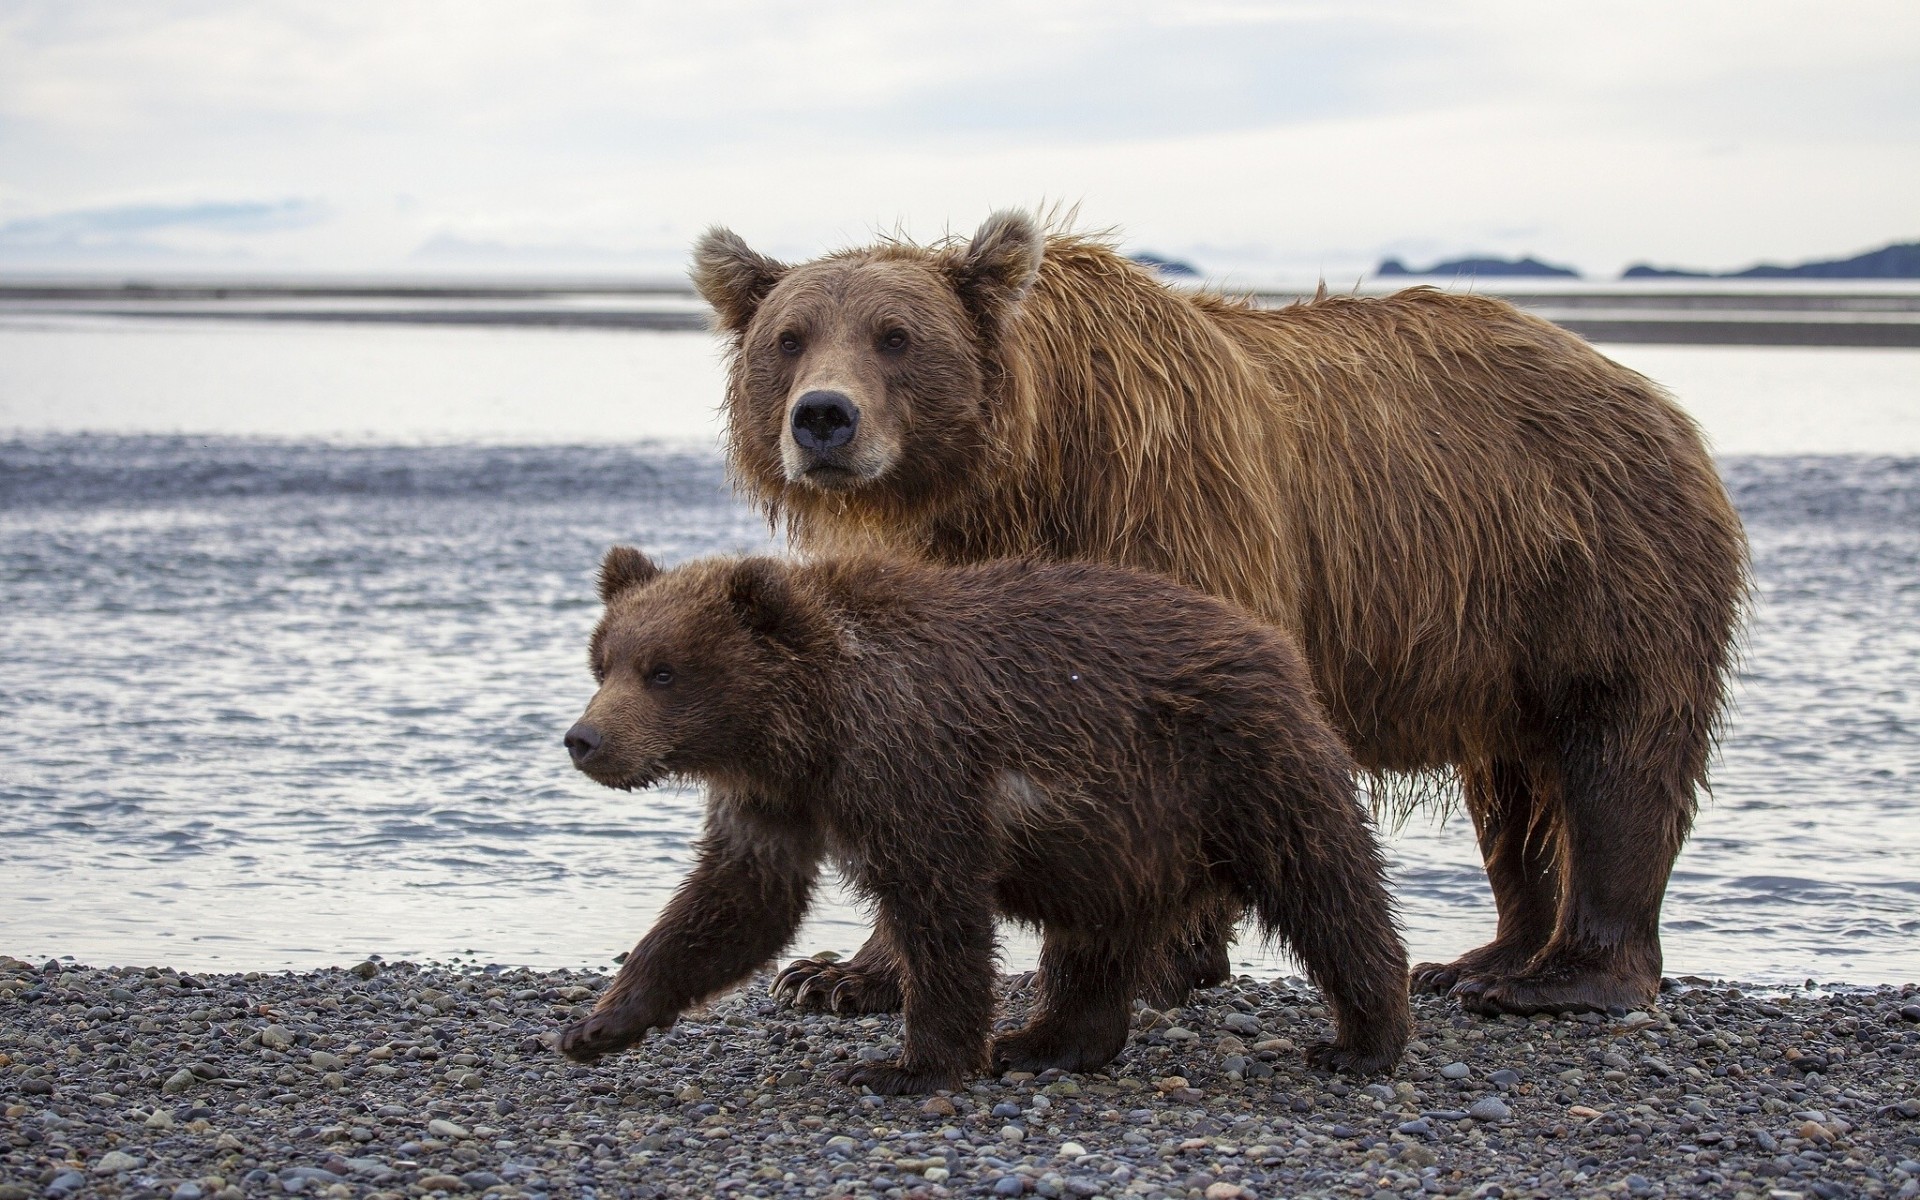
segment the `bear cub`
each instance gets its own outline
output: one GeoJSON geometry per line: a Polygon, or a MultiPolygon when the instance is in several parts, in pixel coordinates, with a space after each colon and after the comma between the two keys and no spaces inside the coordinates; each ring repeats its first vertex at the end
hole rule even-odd
{"type": "Polygon", "coordinates": [[[898,1061],[855,1064],[842,1078],[886,1095],[952,1088],[982,1070],[1096,1070],[1123,1051],[1133,996],[1163,987],[1199,913],[1246,908],[1266,937],[1283,939],[1327,997],[1336,1037],[1307,1051],[1315,1067],[1375,1073],[1395,1064],[1410,1034],[1406,957],[1384,885],[1382,857],[1355,792],[1353,763],[1317,706],[1301,657],[1284,635],[1225,603],[1140,571],[1105,566],[1002,561],[955,569],[885,560],[707,559],[664,572],[638,550],[618,546],[603,561],[598,588],[607,608],[589,646],[598,691],[564,740],[577,767],[605,785],[629,790],[677,776],[707,785],[707,818],[694,869],[588,1017],[561,1030],[557,1047],[583,1062],[622,1048],[745,978],[788,946],[827,858],[875,911],[876,929],[899,963],[905,1032],[898,1061]],[[996,915],[1039,926],[1043,936],[1033,1017],[1023,1029],[992,1038],[996,915]]]}

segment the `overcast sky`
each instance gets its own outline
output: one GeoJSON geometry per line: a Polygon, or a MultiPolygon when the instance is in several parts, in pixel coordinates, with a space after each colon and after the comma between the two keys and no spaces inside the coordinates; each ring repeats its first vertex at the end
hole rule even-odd
{"type": "Polygon", "coordinates": [[[1083,225],[1117,227],[1130,248],[1177,255],[1239,278],[1357,275],[1389,253],[1420,262],[1467,252],[1527,253],[1607,276],[1633,261],[1715,268],[1846,254],[1920,236],[1920,4],[1909,1],[1554,3],[1526,0],[1138,4],[1125,0],[907,0],[891,3],[406,0],[0,0],[0,269],[452,272],[569,269],[643,274],[681,270],[689,243],[708,223],[729,223],[766,251],[800,257],[899,227],[920,238],[971,228],[995,206],[1078,203],[1083,225]]]}

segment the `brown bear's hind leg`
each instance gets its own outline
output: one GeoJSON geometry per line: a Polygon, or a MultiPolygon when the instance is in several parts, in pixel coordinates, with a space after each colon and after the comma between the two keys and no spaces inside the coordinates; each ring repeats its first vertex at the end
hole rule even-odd
{"type": "Polygon", "coordinates": [[[773,981],[771,996],[797,1009],[854,1015],[898,1011],[902,1005],[900,965],[884,928],[877,928],[865,945],[843,964],[808,958],[794,961],[773,981]]]}
{"type": "Polygon", "coordinates": [[[1702,773],[1710,737],[1704,723],[1692,729],[1680,715],[1655,715],[1623,720],[1612,717],[1603,694],[1589,697],[1575,711],[1585,718],[1562,721],[1559,799],[1561,897],[1554,936],[1523,969],[1508,975],[1475,977],[1461,981],[1452,991],[1468,1009],[1492,1015],[1600,1011],[1648,1006],[1657,998],[1662,962],[1658,926],[1660,909],[1671,869],[1692,822],[1694,786],[1702,773]]]}
{"type": "Polygon", "coordinates": [[[1554,930],[1558,903],[1558,882],[1553,859],[1555,831],[1532,786],[1524,764],[1503,760],[1462,767],[1461,778],[1467,810],[1472,818],[1499,916],[1495,939],[1449,963],[1419,963],[1411,969],[1414,990],[1445,993],[1462,981],[1517,975],[1550,938],[1554,930]]]}
{"type": "Polygon", "coordinates": [[[1142,948],[1114,939],[1067,935],[1048,930],[1043,942],[1038,975],[1040,998],[1026,1027],[994,1039],[991,1058],[995,1069],[1040,1072],[1051,1068],[1074,1073],[1098,1069],[1117,1057],[1126,1045],[1131,999],[1140,970],[1142,948]]]}

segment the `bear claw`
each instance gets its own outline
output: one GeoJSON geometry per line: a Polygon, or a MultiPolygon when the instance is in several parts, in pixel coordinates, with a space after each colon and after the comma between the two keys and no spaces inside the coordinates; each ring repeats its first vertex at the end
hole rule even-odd
{"type": "Polygon", "coordinates": [[[776,977],[769,992],[776,1000],[797,1009],[852,1015],[868,1013],[898,1011],[902,1001],[898,985],[886,974],[813,959],[801,959],[792,963],[776,977]]]}

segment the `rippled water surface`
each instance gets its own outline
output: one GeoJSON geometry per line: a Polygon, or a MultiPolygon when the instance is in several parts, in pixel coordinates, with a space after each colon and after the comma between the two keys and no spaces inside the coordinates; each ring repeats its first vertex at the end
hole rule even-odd
{"type": "MultiPolygon", "coordinates": [[[[481,431],[519,441],[564,441],[548,417],[589,427],[599,445],[388,445],[255,438],[21,434],[0,445],[0,952],[122,962],[259,968],[347,961],[369,953],[546,964],[604,962],[640,934],[686,869],[700,802],[691,792],[612,793],[569,768],[558,737],[592,691],[583,663],[596,562],[611,541],[634,540],[670,558],[768,545],[764,524],[729,495],[710,436],[710,344],[667,340],[647,395],[629,396],[629,345],[551,335],[477,358],[519,367],[429,379],[427,368],[467,345],[440,333],[386,345],[364,393],[340,400],[351,428],[234,399],[280,369],[320,370],[332,359],[293,333],[236,352],[258,370],[203,379],[215,428],[460,438],[458,389],[506,388],[481,431]],[[607,443],[663,427],[679,441],[607,443]]],[[[1759,591],[1733,723],[1694,839],[1682,858],[1664,911],[1668,971],[1767,980],[1920,980],[1920,695],[1920,457],[1730,455],[1722,463],[1751,530],[1759,591]]],[[[83,414],[82,427],[191,427],[195,393],[174,343],[154,342],[111,370],[66,342],[0,332],[37,353],[0,362],[0,426],[60,429],[70,424],[35,386],[69,386],[89,369],[120,399],[83,414]],[[167,375],[154,409],[141,406],[141,372],[167,375]]],[[[1449,957],[1491,934],[1492,910],[1466,821],[1418,816],[1392,839],[1403,912],[1417,957],[1449,957]]],[[[1663,350],[1651,357],[1731,405],[1735,381],[1851,379],[1874,410],[1920,412],[1920,394],[1903,390],[1920,357],[1724,359],[1663,350]]],[[[864,936],[859,914],[828,896],[799,947],[850,949],[864,936]]],[[[1718,443],[1793,450],[1724,415],[1707,422],[1718,443]]],[[[1010,939],[1008,962],[1029,960],[1031,941],[1010,939]]],[[[307,379],[290,396],[342,395],[307,379]]],[[[1886,435],[1902,456],[1911,428],[1886,435]]]]}

